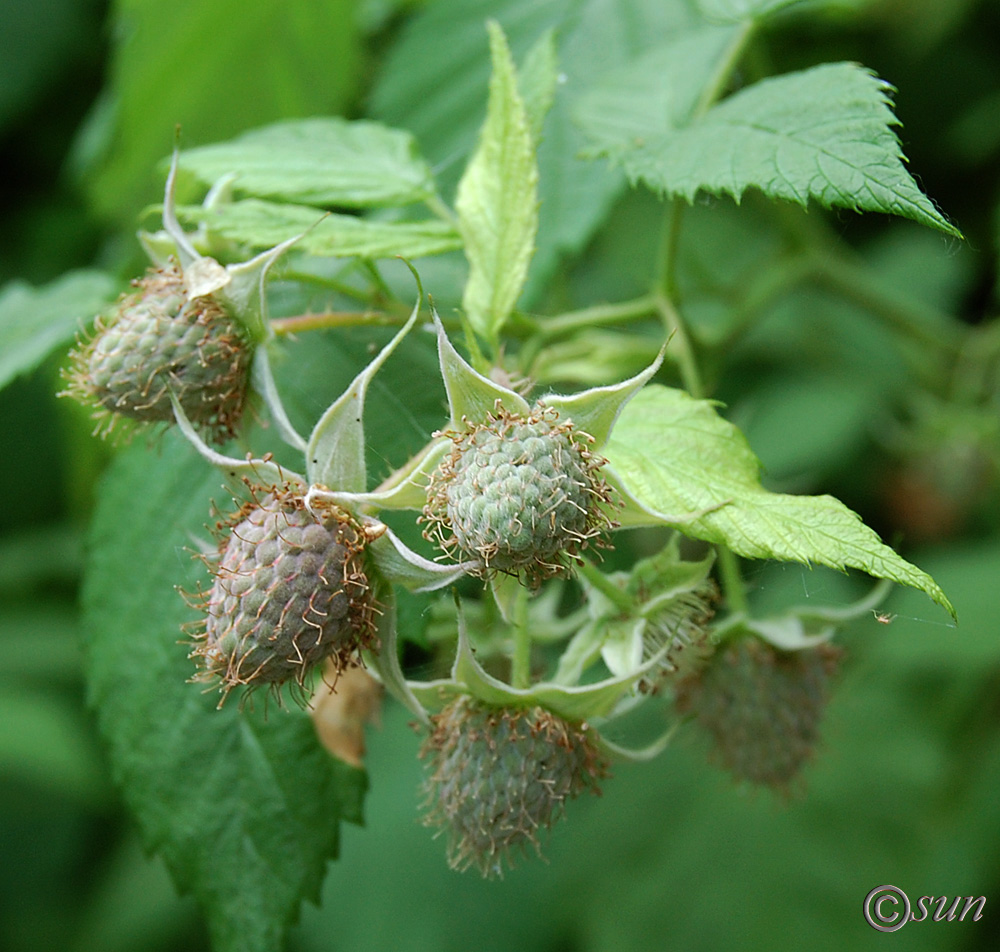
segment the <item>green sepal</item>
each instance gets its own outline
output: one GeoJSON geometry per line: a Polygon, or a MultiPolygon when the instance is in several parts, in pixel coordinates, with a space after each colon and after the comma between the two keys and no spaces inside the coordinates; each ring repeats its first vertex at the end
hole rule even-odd
{"type": "Polygon", "coordinates": [[[390,695],[398,701],[423,723],[430,723],[427,711],[412,692],[403,674],[399,660],[397,642],[397,613],[395,597],[391,586],[378,586],[376,593],[377,601],[380,608],[376,622],[379,645],[378,652],[365,652],[365,660],[367,667],[375,673],[390,695]]]}
{"type": "Polygon", "coordinates": [[[391,529],[386,528],[384,534],[370,543],[367,550],[380,574],[389,582],[401,585],[413,592],[427,592],[436,590],[455,582],[474,567],[475,563],[464,563],[444,565],[426,559],[414,552],[393,533],[391,529]]]}
{"type": "Polygon", "coordinates": [[[486,416],[494,411],[498,401],[509,412],[525,416],[530,412],[529,404],[517,393],[492,381],[472,368],[458,353],[450,342],[440,321],[435,313],[434,318],[438,336],[438,347],[440,367],[447,394],[451,427],[460,430],[465,428],[468,423],[477,423],[485,420],[486,416]]]}
{"type": "Polygon", "coordinates": [[[665,347],[650,366],[637,375],[616,385],[596,387],[570,395],[552,394],[541,399],[539,403],[557,410],[561,420],[572,420],[575,429],[586,433],[595,439],[594,449],[598,450],[605,444],[623,408],[653,376],[661,365],[665,351],[665,347]]]}
{"type": "Polygon", "coordinates": [[[662,661],[662,651],[630,676],[610,678],[593,684],[569,686],[552,682],[539,682],[526,689],[517,689],[489,675],[477,661],[470,643],[463,616],[458,614],[458,641],[455,661],[450,679],[430,682],[407,682],[414,696],[428,709],[439,709],[455,696],[468,694],[490,705],[523,708],[538,705],[567,720],[586,721],[611,715],[621,700],[629,695],[636,683],[662,661]]]}
{"type": "Polygon", "coordinates": [[[317,484],[348,493],[364,493],[367,485],[363,416],[366,393],[371,380],[416,322],[423,294],[418,278],[418,297],[409,318],[403,327],[320,418],[310,435],[306,450],[306,472],[311,484],[317,484]]]}
{"type": "Polygon", "coordinates": [[[274,379],[266,346],[260,346],[255,350],[252,369],[252,386],[263,397],[280,435],[284,441],[294,448],[305,453],[307,448],[306,442],[295,429],[287,415],[274,379]]]}
{"type": "Polygon", "coordinates": [[[629,748],[610,741],[600,733],[595,732],[595,738],[598,749],[610,763],[616,761],[622,762],[641,763],[649,762],[654,759],[665,750],[684,721],[678,720],[667,729],[659,738],[643,748],[629,748]]]}
{"type": "Polygon", "coordinates": [[[875,610],[885,598],[894,583],[888,580],[880,580],[868,594],[847,606],[829,607],[797,606],[779,615],[755,619],[737,613],[713,628],[713,635],[716,641],[721,642],[748,634],[755,635],[780,650],[791,651],[807,649],[830,640],[843,625],[875,610]]]}
{"type": "Polygon", "coordinates": [[[175,394],[171,392],[170,397],[179,430],[204,459],[221,470],[231,478],[244,477],[256,485],[278,485],[293,484],[305,489],[307,484],[304,477],[268,459],[259,459],[248,457],[241,460],[218,452],[207,445],[199,435],[190,421],[175,394]]]}

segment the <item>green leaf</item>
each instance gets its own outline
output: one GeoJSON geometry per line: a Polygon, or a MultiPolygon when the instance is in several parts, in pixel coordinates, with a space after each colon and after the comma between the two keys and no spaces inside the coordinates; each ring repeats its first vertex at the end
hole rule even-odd
{"type": "Polygon", "coordinates": [[[317,209],[301,205],[281,204],[255,198],[208,208],[201,206],[185,206],[177,209],[178,217],[186,223],[204,224],[213,234],[257,248],[266,248],[301,235],[296,247],[313,255],[331,257],[359,256],[373,259],[399,256],[411,259],[444,253],[461,248],[461,239],[452,225],[437,219],[415,222],[391,222],[366,219],[351,215],[329,214],[323,218],[317,209]]]}
{"type": "Polygon", "coordinates": [[[950,601],[930,576],[901,558],[841,502],[829,496],[797,496],[767,492],[759,483],[759,463],[738,429],[718,416],[711,402],[694,399],[682,391],[651,384],[628,404],[603,452],[622,484],[641,509],[629,508],[620,520],[625,525],[654,521],[674,523],[687,535],[727,546],[742,557],[818,563],[840,569],[855,568],[923,591],[954,615],[950,601]],[[687,523],[666,515],[710,508],[718,507],[687,523]]]}
{"type": "Polygon", "coordinates": [[[516,72],[506,38],[495,20],[488,24],[493,68],[486,119],[478,147],[457,187],[456,208],[470,272],[463,297],[463,308],[473,328],[489,341],[495,342],[522,290],[532,256],[538,224],[538,173],[534,142],[525,105],[518,90],[516,72]]]}
{"type": "Polygon", "coordinates": [[[188,146],[224,140],[248,128],[296,116],[326,115],[342,111],[352,103],[359,64],[355,0],[289,0],[281,4],[248,4],[243,0],[122,0],[114,5],[114,18],[107,31],[114,41],[108,91],[78,143],[78,163],[89,165],[85,181],[100,212],[130,223],[143,205],[155,199],[156,184],[150,171],[169,149],[178,124],[188,146]]]}
{"type": "Polygon", "coordinates": [[[115,283],[109,275],[96,271],[74,271],[37,290],[22,282],[11,282],[0,291],[0,389],[21,374],[31,371],[54,350],[70,341],[84,325],[88,325],[96,312],[115,296],[115,283]]]}
{"type": "Polygon", "coordinates": [[[553,104],[558,77],[557,69],[558,65],[554,31],[550,28],[540,38],[525,56],[518,73],[518,86],[525,110],[533,140],[537,144],[541,138],[542,128],[546,117],[553,104]]]}
{"type": "Polygon", "coordinates": [[[181,891],[192,891],[205,908],[216,952],[270,952],[279,947],[304,898],[316,898],[328,859],[337,854],[339,820],[358,818],[366,775],[333,761],[320,746],[306,712],[232,704],[216,711],[214,698],[187,681],[193,672],[179,626],[195,617],[174,588],[195,591],[206,571],[187,555],[192,538],[202,537],[218,476],[174,433],[167,433],[156,455],[137,444],[119,456],[102,486],[91,539],[93,553],[84,588],[85,647],[91,702],[97,707],[100,727],[108,743],[114,775],[139,823],[147,848],[161,854],[181,891]]]}
{"type": "Polygon", "coordinates": [[[661,123],[650,127],[644,135],[620,137],[614,146],[606,126],[600,132],[599,151],[619,156],[629,177],[664,193],[692,201],[698,192],[727,193],[738,201],[748,188],[758,188],[769,197],[789,200],[805,206],[811,198],[825,206],[897,214],[961,238],[961,233],[943,217],[905,169],[900,143],[891,126],[899,124],[891,108],[891,87],[865,68],[849,63],[835,63],[764,80],[734,94],[684,125],[664,130],[661,123]]]}
{"type": "Polygon", "coordinates": [[[211,186],[225,176],[234,175],[233,190],[251,196],[325,207],[334,206],[356,208],[410,204],[430,198],[435,192],[430,169],[418,155],[411,135],[371,121],[352,121],[332,117],[286,121],[253,130],[230,141],[189,150],[181,153],[181,167],[211,186]]]}
{"type": "Polygon", "coordinates": [[[743,27],[731,24],[699,23],[688,29],[670,32],[659,44],[620,68],[608,74],[582,97],[574,114],[598,152],[617,157],[634,148],[652,135],[665,135],[689,122],[705,90],[735,45],[743,42],[743,27]]]}
{"type": "Polygon", "coordinates": [[[548,283],[562,256],[584,248],[626,183],[622,173],[603,164],[587,161],[579,155],[588,142],[572,116],[577,102],[608,71],[627,63],[664,37],[697,21],[697,16],[688,2],[653,0],[493,0],[471,3],[467,0],[440,0],[422,7],[401,33],[373,90],[373,115],[413,131],[447,191],[457,180],[463,158],[472,152],[481,120],[482,100],[488,77],[488,61],[483,22],[490,15],[501,22],[519,62],[545,32],[553,28],[557,39],[560,79],[538,152],[541,211],[537,246],[526,293],[532,298],[548,283]]]}

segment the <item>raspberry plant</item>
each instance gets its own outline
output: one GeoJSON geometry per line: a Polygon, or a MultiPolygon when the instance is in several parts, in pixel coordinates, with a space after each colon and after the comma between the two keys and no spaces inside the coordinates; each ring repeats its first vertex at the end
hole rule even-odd
{"type": "MultiPolygon", "coordinates": [[[[179,887],[199,897],[218,949],[276,949],[337,850],[340,821],[359,821],[368,778],[355,749],[347,756],[322,727],[340,691],[364,694],[364,721],[380,684],[421,733],[427,822],[442,829],[451,865],[498,877],[538,850],[580,793],[613,783],[616,764],[670,756],[674,737],[703,730],[717,762],[743,784],[798,790],[816,747],[840,652],[830,642],[849,621],[870,617],[892,584],[911,587],[955,615],[941,587],[833,496],[769,491],[746,438],[710,396],[725,385],[725,351],[752,328],[762,297],[779,295],[798,277],[777,261],[720,323],[716,318],[750,279],[681,245],[696,201],[698,222],[762,216],[810,268],[830,249],[816,234],[820,208],[900,216],[957,240],[962,234],[920,189],[904,165],[888,83],[856,63],[827,63],[765,76],[753,44],[794,0],[673,0],[656,13],[634,4],[644,39],[588,72],[570,14],[553,4],[535,23],[476,19],[489,42],[490,78],[477,140],[454,169],[424,159],[390,80],[375,88],[373,110],[386,121],[324,117],[279,121],[219,143],[175,150],[167,171],[161,230],[140,236],[154,269],[125,290],[101,273],[76,274],[32,299],[47,321],[16,357],[25,370],[92,310],[102,309],[70,355],[67,392],[98,416],[100,429],[132,428],[100,491],[85,591],[89,688],[122,790],[150,846],[163,855],[179,887]],[[584,288],[588,242],[599,242],[623,176],[638,193],[658,196],[663,235],[645,293],[628,300],[560,306],[584,288]],[[825,566],[878,580],[851,604],[756,612],[744,580],[755,559],[825,566]]],[[[410,35],[432,30],[451,2],[429,8],[410,35]]],[[[840,257],[820,275],[833,282],[840,257]]]]}

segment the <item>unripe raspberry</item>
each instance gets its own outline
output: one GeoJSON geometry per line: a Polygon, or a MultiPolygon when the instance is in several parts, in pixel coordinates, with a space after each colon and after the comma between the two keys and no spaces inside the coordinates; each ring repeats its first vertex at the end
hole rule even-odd
{"type": "Polygon", "coordinates": [[[692,714],[712,738],[715,755],[735,778],[785,791],[812,754],[818,742],[819,724],[828,697],[829,683],[842,653],[830,644],[791,652],[781,651],[755,638],[745,637],[718,652],[704,670],[677,683],[677,710],[692,714]]]}
{"type": "Polygon", "coordinates": [[[546,578],[562,573],[571,559],[612,524],[602,507],[610,503],[610,487],[596,474],[605,461],[588,452],[589,435],[575,431],[571,422],[561,422],[555,409],[538,407],[527,418],[508,412],[498,403],[485,422],[448,435],[455,446],[432,477],[422,520],[431,524],[425,535],[436,540],[449,555],[476,562],[480,576],[488,577],[497,571],[520,576],[534,586],[546,578]]]}
{"type": "Polygon", "coordinates": [[[243,507],[232,519],[230,532],[221,544],[214,582],[201,605],[207,615],[195,630],[197,644],[192,654],[203,668],[195,679],[219,684],[224,697],[235,686],[278,686],[291,680],[301,686],[308,670],[327,657],[334,661],[334,673],[355,662],[359,649],[374,645],[373,602],[363,562],[364,532],[348,514],[331,503],[318,502],[307,508],[302,494],[290,489],[272,489],[266,496],[243,507]]]}
{"type": "Polygon", "coordinates": [[[562,814],[565,802],[589,788],[597,792],[597,780],[606,773],[586,725],[569,723],[539,706],[523,709],[490,707],[468,696],[461,696],[432,718],[433,729],[420,755],[429,758],[431,773],[426,785],[428,813],[425,823],[442,827],[449,837],[449,865],[462,870],[475,865],[485,877],[502,876],[504,864],[512,867],[514,854],[530,845],[539,851],[538,830],[550,827],[562,814]]]}
{"type": "Polygon", "coordinates": [[[73,351],[68,393],[96,407],[100,431],[109,432],[117,415],[148,423],[174,421],[174,413],[170,397],[172,391],[190,420],[212,440],[219,443],[233,436],[243,411],[253,348],[241,326],[213,296],[190,297],[181,271],[174,266],[152,270],[134,283],[137,291],[122,298],[109,322],[98,322],[95,337],[73,351]]]}

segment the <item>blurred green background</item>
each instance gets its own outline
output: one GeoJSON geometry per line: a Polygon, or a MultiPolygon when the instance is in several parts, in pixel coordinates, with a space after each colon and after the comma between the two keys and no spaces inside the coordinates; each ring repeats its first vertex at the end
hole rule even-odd
{"type": "MultiPolygon", "coordinates": [[[[684,219],[685,298],[702,340],[743,313],[748,327],[723,354],[705,349],[715,391],[762,458],[772,489],[838,495],[942,584],[961,616],[957,629],[920,595],[896,592],[885,605],[891,625],[864,618],[842,634],[849,654],[825,723],[823,749],[791,799],[740,789],[707,760],[704,744],[688,733],[652,765],[620,767],[602,796],[573,804],[547,850],[547,862],[526,862],[499,884],[448,871],[443,844],[418,823],[419,739],[393,704],[370,739],[366,827],[345,827],[340,860],[330,866],[321,908],[305,907],[292,949],[459,950],[868,949],[890,942],[907,949],[991,950],[1000,944],[1000,558],[1000,423],[995,334],[1000,143],[1000,4],[993,0],[856,0],[776,18],[756,47],[747,71],[781,72],[825,60],[857,60],[894,84],[905,152],[920,183],[968,237],[961,246],[904,221],[791,211],[792,229],[819,227],[866,266],[871,286],[804,287],[754,310],[748,288],[774,227],[773,210],[757,200],[699,203],[684,219]],[[865,893],[884,882],[911,894],[987,896],[980,923],[911,923],[892,940],[867,927],[860,912],[865,893]],[[885,315],[894,308],[928,321],[924,350],[959,327],[967,343],[948,385],[923,382],[885,315]]],[[[444,0],[426,4],[388,0],[6,0],[0,8],[0,120],[5,172],[1,178],[0,280],[44,284],[73,268],[99,267],[124,280],[143,266],[134,231],[162,188],[162,163],[180,123],[185,146],[218,140],[277,118],[318,114],[371,115],[412,130],[444,181],[454,181],[482,115],[488,66],[483,20],[497,15],[520,55],[550,21],[562,23],[567,57],[578,64],[630,31],[629,2],[444,0]]],[[[85,698],[76,602],[95,487],[112,450],[91,440],[84,412],[55,396],[62,353],[0,392],[0,645],[0,947],[13,952],[207,949],[207,935],[194,902],[177,897],[160,861],[146,858],[116,793],[85,698]]],[[[551,311],[638,294],[663,213],[657,199],[613,187],[603,201],[540,242],[546,270],[529,295],[528,306],[551,311]]],[[[862,581],[797,566],[749,565],[747,574],[760,610],[806,601],[837,603],[865,590],[862,581]]]]}

